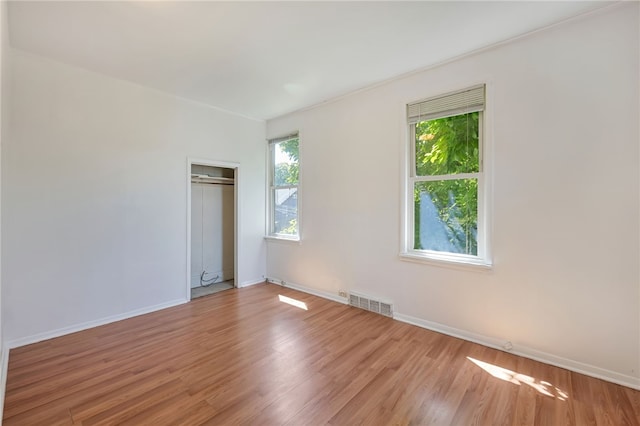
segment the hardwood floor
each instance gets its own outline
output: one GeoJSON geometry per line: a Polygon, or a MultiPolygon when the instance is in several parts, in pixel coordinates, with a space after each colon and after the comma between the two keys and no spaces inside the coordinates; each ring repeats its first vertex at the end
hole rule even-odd
{"type": "Polygon", "coordinates": [[[188,304],[12,350],[10,354],[4,413],[4,425],[122,424],[141,425],[251,424],[262,425],[387,425],[404,424],[429,425],[566,425],[640,425],[640,392],[412,326],[381,316],[268,283],[247,288],[230,290],[192,301],[188,304]],[[305,303],[308,310],[279,301],[281,295],[305,303]]]}

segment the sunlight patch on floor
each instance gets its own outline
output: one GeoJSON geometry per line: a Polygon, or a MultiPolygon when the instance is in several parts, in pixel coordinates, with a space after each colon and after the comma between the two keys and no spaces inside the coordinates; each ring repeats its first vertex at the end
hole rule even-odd
{"type": "Polygon", "coordinates": [[[282,302],[296,307],[304,310],[308,310],[306,303],[303,302],[298,300],[281,295],[277,296],[279,297],[280,302],[282,302]]]}
{"type": "Polygon", "coordinates": [[[466,358],[496,378],[519,385],[524,384],[531,387],[542,394],[565,402],[568,398],[568,394],[564,391],[546,381],[539,381],[532,377],[509,370],[505,368],[471,358],[472,357],[468,357],[466,358]]]}

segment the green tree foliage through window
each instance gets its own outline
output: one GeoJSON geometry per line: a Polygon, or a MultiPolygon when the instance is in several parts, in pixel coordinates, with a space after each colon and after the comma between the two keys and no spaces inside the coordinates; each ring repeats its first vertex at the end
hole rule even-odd
{"type": "Polygon", "coordinates": [[[288,161],[276,162],[274,174],[275,183],[277,186],[284,185],[297,185],[299,176],[299,139],[297,138],[277,143],[277,149],[288,156],[288,161]]]}
{"type": "Polygon", "coordinates": [[[272,200],[272,233],[282,235],[298,235],[299,231],[298,226],[298,203],[299,157],[299,137],[292,138],[273,143],[272,153],[273,167],[272,200]]]}
{"type": "Polygon", "coordinates": [[[465,114],[418,122],[415,126],[415,169],[416,181],[414,187],[414,250],[432,250],[477,255],[478,187],[478,178],[472,175],[480,172],[479,121],[479,112],[465,114]],[[468,176],[456,178],[460,173],[468,176]]]}

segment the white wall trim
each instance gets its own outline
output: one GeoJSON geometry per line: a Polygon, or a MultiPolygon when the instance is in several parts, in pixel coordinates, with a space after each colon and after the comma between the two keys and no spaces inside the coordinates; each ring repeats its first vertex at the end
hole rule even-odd
{"type": "Polygon", "coordinates": [[[404,261],[424,263],[435,266],[468,271],[491,272],[493,268],[492,246],[493,216],[493,146],[494,84],[492,76],[483,74],[474,79],[465,79],[444,87],[434,88],[420,93],[419,97],[406,97],[397,105],[402,125],[402,144],[400,150],[400,169],[402,176],[400,187],[401,200],[400,209],[400,245],[399,258],[404,261]],[[477,176],[478,184],[478,254],[475,256],[425,250],[413,250],[413,237],[415,222],[413,192],[416,179],[411,172],[415,158],[415,146],[407,117],[407,106],[428,99],[469,88],[484,86],[485,95],[484,107],[481,113],[482,118],[479,122],[480,138],[480,172],[466,175],[472,177],[477,176]]]}
{"type": "Polygon", "coordinates": [[[610,382],[635,389],[640,390],[640,378],[635,377],[604,369],[594,366],[533,349],[513,343],[513,350],[506,351],[503,346],[506,341],[447,326],[442,324],[417,318],[407,315],[394,313],[394,319],[423,328],[482,345],[507,352],[530,359],[610,382]]]}
{"type": "Polygon", "coordinates": [[[308,287],[298,284],[276,278],[271,277],[267,277],[266,280],[269,283],[280,285],[289,288],[313,295],[334,301],[343,304],[347,304],[348,300],[337,295],[331,293],[316,289],[308,287]]]}
{"type": "Polygon", "coordinates": [[[535,35],[560,26],[603,14],[615,8],[632,2],[623,1],[603,5],[596,9],[590,10],[561,20],[516,36],[497,42],[488,45],[433,64],[382,80],[360,88],[337,95],[329,99],[301,108],[286,112],[277,116],[268,118],[264,121],[271,121],[283,118],[329,105],[362,93],[367,92],[397,81],[413,77],[415,75],[428,71],[471,57],[500,48],[505,45],[516,42],[522,39],[526,39],[535,35]]]}
{"type": "Polygon", "coordinates": [[[187,301],[191,300],[191,212],[192,194],[191,175],[192,165],[207,166],[225,168],[234,170],[234,266],[234,282],[239,283],[239,268],[240,238],[241,233],[240,214],[240,163],[187,157],[187,180],[186,223],[187,223],[186,236],[186,296],[187,301]]]}
{"type": "Polygon", "coordinates": [[[122,320],[153,312],[183,304],[188,302],[187,298],[174,300],[151,306],[107,317],[45,332],[5,342],[7,349],[15,348],[69,334],[81,331],[122,320]]]}
{"type": "Polygon", "coordinates": [[[273,177],[272,169],[274,168],[274,160],[272,148],[273,144],[269,142],[280,137],[267,138],[266,156],[266,200],[265,240],[270,241],[282,241],[300,243],[302,239],[302,235],[303,225],[301,196],[303,196],[304,167],[303,162],[304,152],[302,140],[302,134],[299,130],[284,132],[287,135],[297,135],[299,142],[299,152],[298,165],[299,171],[297,187],[297,214],[298,234],[294,236],[272,234],[272,228],[274,217],[273,201],[271,197],[271,188],[273,177]]]}
{"type": "Polygon", "coordinates": [[[8,369],[9,349],[7,345],[5,345],[0,353],[0,369],[1,367],[0,374],[0,426],[2,423],[6,387],[8,369]]]}
{"type": "Polygon", "coordinates": [[[256,280],[251,280],[243,282],[238,285],[238,288],[242,288],[251,286],[263,283],[265,282],[265,278],[261,278],[256,280]]]}
{"type": "MultiPolygon", "coordinates": [[[[634,389],[640,390],[640,378],[623,374],[540,351],[513,343],[513,350],[505,351],[504,345],[506,341],[459,329],[434,322],[394,312],[393,319],[406,323],[478,344],[507,352],[530,359],[610,382],[634,389]]],[[[265,281],[344,304],[348,304],[348,300],[333,294],[276,278],[267,277],[265,281]]]]}

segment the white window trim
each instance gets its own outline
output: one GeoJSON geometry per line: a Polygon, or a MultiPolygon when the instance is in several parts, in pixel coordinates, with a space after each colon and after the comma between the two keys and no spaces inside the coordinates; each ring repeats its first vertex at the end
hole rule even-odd
{"type": "MultiPolygon", "coordinates": [[[[401,169],[402,173],[401,186],[401,244],[399,256],[400,260],[462,270],[491,271],[493,267],[491,206],[492,208],[493,151],[492,147],[493,133],[493,111],[491,102],[486,102],[482,114],[481,126],[482,136],[480,140],[481,164],[479,173],[459,174],[455,178],[473,177],[478,178],[478,233],[482,232],[482,238],[478,243],[478,256],[425,250],[413,250],[413,227],[414,221],[413,194],[414,182],[418,181],[441,180],[442,176],[435,178],[428,176],[416,177],[412,169],[414,162],[414,151],[415,137],[412,138],[412,127],[407,121],[407,105],[415,102],[408,101],[402,103],[399,108],[403,123],[402,142],[403,151],[401,169]]],[[[485,84],[485,99],[492,99],[492,85],[488,82],[476,82],[475,84],[485,84]]],[[[458,87],[470,87],[474,84],[466,84],[458,87]]]]}
{"type": "MultiPolygon", "coordinates": [[[[299,169],[298,184],[296,185],[279,186],[278,188],[297,188],[297,216],[298,234],[296,235],[273,233],[274,210],[273,201],[271,194],[272,193],[274,178],[274,152],[272,148],[272,140],[282,139],[296,135],[300,141],[300,131],[295,131],[280,136],[272,137],[267,139],[266,154],[267,163],[266,172],[266,205],[267,211],[265,229],[265,240],[269,241],[297,243],[301,242],[302,227],[301,210],[301,177],[302,173],[301,158],[300,151],[298,162],[299,169]]],[[[299,150],[302,148],[299,143],[299,150]]]]}
{"type": "Polygon", "coordinates": [[[268,241],[276,242],[289,243],[301,244],[301,240],[299,236],[293,236],[282,234],[273,234],[271,235],[265,235],[264,239],[268,241]]]}

